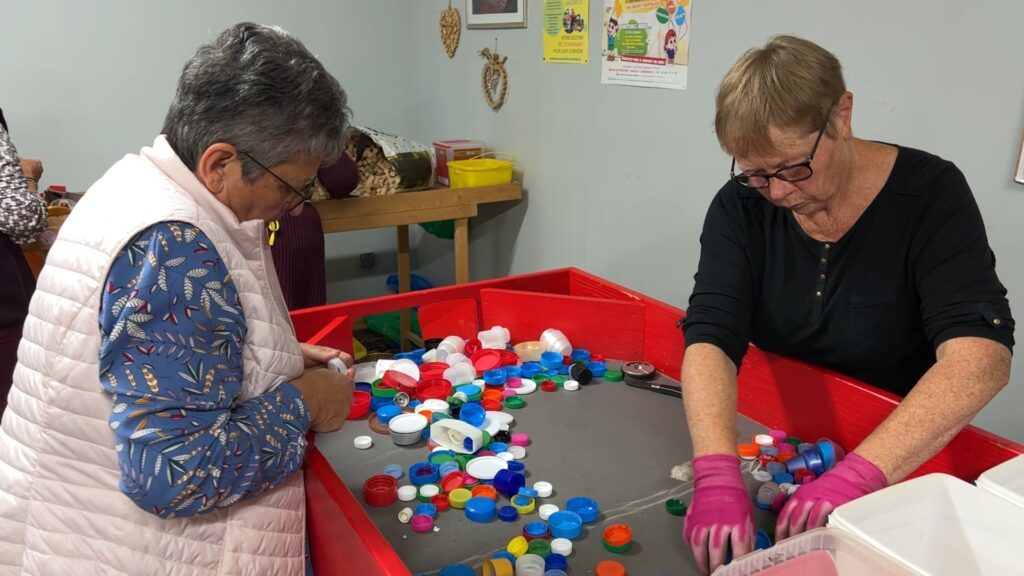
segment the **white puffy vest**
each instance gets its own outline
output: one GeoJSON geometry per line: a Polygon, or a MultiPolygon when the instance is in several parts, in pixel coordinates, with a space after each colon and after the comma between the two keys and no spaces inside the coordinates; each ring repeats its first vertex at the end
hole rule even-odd
{"type": "Polygon", "coordinates": [[[64,224],[41,273],[25,324],[13,386],[0,429],[0,574],[44,574],[81,576],[88,574],[217,574],[298,575],[304,573],[305,508],[302,472],[296,473],[280,486],[221,510],[195,517],[165,520],[141,509],[118,490],[120,471],[108,419],[112,409],[111,396],[102,391],[98,373],[99,328],[98,313],[106,276],[117,253],[142,230],[160,221],[184,221],[196,225],[210,237],[236,283],[248,328],[243,351],[244,379],[240,401],[258,395],[302,374],[303,364],[264,237],[262,221],[239,222],[231,211],[215,199],[177,157],[162,136],[150,147],[115,164],[89,191],[64,224]]]}

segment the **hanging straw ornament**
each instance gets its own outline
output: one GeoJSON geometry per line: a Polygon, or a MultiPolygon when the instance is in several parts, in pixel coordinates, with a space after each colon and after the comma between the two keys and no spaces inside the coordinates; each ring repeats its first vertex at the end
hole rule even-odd
{"type": "Polygon", "coordinates": [[[449,0],[449,7],[441,11],[439,25],[441,41],[449,58],[453,58],[459,43],[461,31],[461,19],[459,11],[451,6],[451,0],[449,0]]]}
{"type": "Polygon", "coordinates": [[[509,84],[507,72],[504,66],[507,58],[499,55],[496,50],[496,41],[494,53],[488,48],[481,49],[480,54],[486,61],[481,77],[482,87],[485,99],[491,109],[496,111],[504,104],[509,84]]]}

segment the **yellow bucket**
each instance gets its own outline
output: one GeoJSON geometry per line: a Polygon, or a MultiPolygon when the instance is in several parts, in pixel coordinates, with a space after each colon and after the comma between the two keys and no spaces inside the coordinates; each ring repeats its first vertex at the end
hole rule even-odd
{"type": "Polygon", "coordinates": [[[506,184],[512,181],[513,162],[490,158],[477,158],[450,161],[447,163],[451,185],[451,188],[460,188],[506,184]]]}

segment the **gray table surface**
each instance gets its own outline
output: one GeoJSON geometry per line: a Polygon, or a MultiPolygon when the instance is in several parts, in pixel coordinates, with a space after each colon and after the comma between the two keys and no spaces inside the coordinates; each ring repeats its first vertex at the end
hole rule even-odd
{"type": "MultiPolygon", "coordinates": [[[[570,574],[592,574],[597,563],[608,558],[622,562],[631,576],[648,575],[676,576],[697,573],[691,556],[681,537],[683,518],[667,514],[665,500],[679,497],[689,502],[693,482],[681,482],[668,476],[672,467],[690,459],[692,450],[681,399],[597,379],[577,392],[539,390],[524,397],[527,406],[517,410],[504,410],[516,417],[510,431],[528,433],[531,439],[525,458],[527,486],[542,480],[553,483],[554,494],[536,504],[553,503],[563,509],[568,498],[585,495],[598,501],[602,513],[594,523],[586,524],[568,559],[570,574]],[[612,554],[602,547],[602,531],[607,525],[627,523],[633,530],[633,546],[627,554],[612,554]]],[[[438,514],[433,534],[418,534],[397,519],[399,510],[420,503],[397,501],[386,508],[363,506],[412,573],[435,574],[448,563],[464,562],[478,569],[483,561],[520,534],[525,523],[540,520],[536,512],[511,523],[499,521],[483,524],[468,521],[461,510],[452,509],[438,514]]],[[[408,466],[426,459],[429,453],[425,441],[411,447],[396,447],[388,436],[372,433],[365,420],[347,422],[339,432],[317,436],[316,445],[360,503],[363,482],[388,464],[401,464],[406,471],[398,485],[409,484],[408,466]],[[360,435],[372,435],[375,444],[368,450],[355,450],[352,439],[360,435]]],[[[752,434],[765,431],[764,427],[744,417],[738,417],[738,436],[748,443],[752,434]]],[[[755,509],[758,525],[770,521],[765,514],[755,509]]],[[[666,384],[678,384],[660,374],[657,381],[666,384]]],[[[746,473],[747,485],[753,490],[756,482],[746,473]]],[[[497,505],[509,504],[502,496],[497,505]]]]}

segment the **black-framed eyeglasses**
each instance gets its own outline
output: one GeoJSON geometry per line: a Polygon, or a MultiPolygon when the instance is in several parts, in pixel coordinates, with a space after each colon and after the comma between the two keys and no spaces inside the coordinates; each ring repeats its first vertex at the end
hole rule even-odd
{"type": "Polygon", "coordinates": [[[732,159],[732,165],[730,171],[730,178],[743,186],[758,189],[763,189],[769,187],[771,177],[787,182],[797,182],[809,179],[814,174],[812,163],[818,146],[827,127],[832,110],[831,106],[826,116],[826,122],[819,131],[814,144],[806,161],[782,167],[770,174],[757,174],[735,173],[735,158],[732,159]]]}
{"type": "Polygon", "coordinates": [[[302,189],[301,191],[297,189],[251,155],[243,150],[238,151],[272,176],[298,197],[298,199],[289,205],[285,212],[289,212],[311,198],[315,190],[315,177],[311,179],[302,189]]]}

